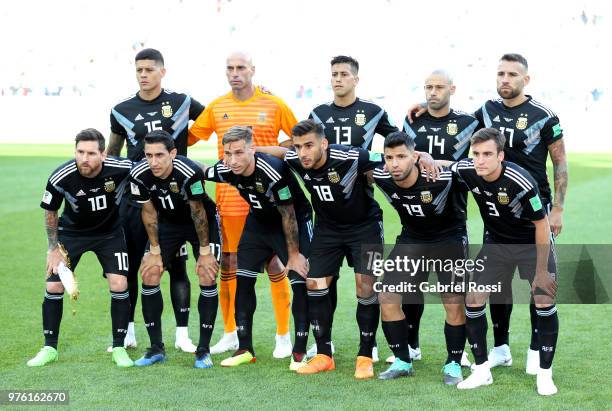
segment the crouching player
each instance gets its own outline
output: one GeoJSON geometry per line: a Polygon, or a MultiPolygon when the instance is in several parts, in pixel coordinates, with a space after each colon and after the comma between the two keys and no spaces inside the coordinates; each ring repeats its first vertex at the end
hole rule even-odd
{"type": "Polygon", "coordinates": [[[208,197],[204,189],[202,169],[195,163],[185,157],[178,155],[171,134],[158,129],[145,135],[145,160],[134,165],[130,174],[131,194],[139,203],[143,204],[142,218],[149,240],[149,249],[143,258],[141,266],[142,286],[142,306],[144,319],[151,343],[144,356],[134,363],[138,366],[146,366],[165,361],[166,357],[162,336],[161,318],[163,307],[163,301],[159,286],[164,267],[171,261],[184,243],[190,242],[196,261],[196,272],[199,278],[200,290],[198,305],[200,320],[200,335],[195,357],[195,368],[211,368],[213,364],[209,352],[209,344],[212,335],[218,307],[218,296],[216,284],[216,276],[220,254],[220,239],[214,202],[208,197]]]}
{"type": "Polygon", "coordinates": [[[104,275],[108,281],[111,295],[111,315],[113,340],[112,359],[119,367],[130,367],[134,365],[123,345],[128,326],[130,307],[127,279],[128,265],[126,244],[118,213],[118,208],[128,180],[131,160],[105,156],[105,140],[101,133],[94,129],[85,129],[76,135],[75,158],[63,164],[54,171],[49,179],[40,205],[44,209],[48,244],[46,290],[42,306],[43,328],[45,345],[36,356],[27,362],[27,366],[43,366],[58,359],[57,349],[60,324],[62,317],[64,287],[58,274],[67,267],[75,270],[82,255],[89,250],[95,253],[103,269],[104,275]],[[63,201],[65,205],[62,215],[58,219],[58,213],[63,201]]]}
{"type": "Polygon", "coordinates": [[[442,170],[435,181],[429,181],[426,172],[421,172],[416,164],[415,141],[403,132],[393,132],[386,137],[384,145],[384,164],[374,169],[373,176],[375,182],[398,213],[402,224],[402,232],[397,238],[395,247],[386,260],[392,262],[400,261],[393,269],[386,273],[383,282],[377,284],[381,305],[382,327],[389,345],[395,356],[395,360],[388,370],[379,375],[379,379],[392,379],[413,374],[409,347],[410,333],[415,331],[408,328],[402,306],[408,310],[418,309],[422,289],[426,286],[430,269],[435,270],[438,276],[438,287],[446,313],[444,328],[447,350],[447,358],[443,367],[444,383],[452,386],[463,380],[460,363],[465,343],[464,288],[464,273],[451,267],[463,267],[466,256],[467,236],[465,218],[465,203],[460,199],[463,187],[448,170],[442,170]],[[427,264],[413,271],[414,265],[401,263],[407,260],[427,264]],[[395,291],[404,291],[395,294],[388,285],[393,285],[395,291]]]}

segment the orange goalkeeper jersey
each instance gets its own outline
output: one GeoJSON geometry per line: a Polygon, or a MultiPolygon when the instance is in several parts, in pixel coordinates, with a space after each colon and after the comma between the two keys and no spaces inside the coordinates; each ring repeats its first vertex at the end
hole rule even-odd
{"type": "MultiPolygon", "coordinates": [[[[206,107],[189,130],[188,144],[193,145],[199,140],[208,140],[213,132],[217,134],[219,159],[223,159],[223,148],[221,141],[224,134],[234,125],[252,126],[254,143],[257,146],[273,146],[278,145],[279,130],[283,130],[287,136],[291,136],[291,129],[297,122],[293,113],[283,100],[273,95],[262,92],[258,86],[253,96],[245,101],[236,100],[231,92],[218,98],[206,107]]],[[[216,195],[216,201],[221,216],[244,216],[248,214],[249,208],[247,202],[242,199],[235,188],[225,184],[217,184],[216,195]]]]}

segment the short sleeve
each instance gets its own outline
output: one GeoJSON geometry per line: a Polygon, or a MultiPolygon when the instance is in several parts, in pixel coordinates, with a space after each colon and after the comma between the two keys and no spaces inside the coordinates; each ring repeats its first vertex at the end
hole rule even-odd
{"type": "Polygon", "coordinates": [[[194,175],[190,177],[185,186],[185,190],[188,200],[196,201],[200,201],[206,199],[206,195],[204,187],[204,178],[203,171],[198,168],[194,174],[194,175]]]}
{"type": "Polygon", "coordinates": [[[143,182],[137,179],[132,176],[131,175],[129,180],[130,188],[130,193],[133,200],[141,204],[143,204],[150,201],[150,194],[143,182]]]}
{"type": "Polygon", "coordinates": [[[540,197],[535,187],[530,190],[521,198],[521,202],[523,210],[521,217],[525,218],[531,221],[536,221],[540,220],[544,218],[546,214],[540,197]]]}
{"type": "Polygon", "coordinates": [[[358,173],[364,173],[370,171],[379,166],[383,163],[382,154],[360,148],[353,148],[359,151],[358,164],[358,173]]]}
{"type": "Polygon", "coordinates": [[[198,101],[195,99],[191,98],[191,101],[189,111],[189,119],[195,121],[202,113],[205,109],[204,105],[203,105],[198,101]]]}
{"type": "Polygon", "coordinates": [[[200,140],[208,140],[212,134],[215,130],[214,112],[211,105],[207,106],[202,113],[198,116],[193,124],[189,129],[188,136],[188,145],[190,146],[194,144],[200,140]]]}
{"type": "Polygon", "coordinates": [[[59,210],[63,201],[64,197],[50,181],[48,181],[40,205],[40,207],[47,210],[54,211],[59,210]]]}
{"type": "Polygon", "coordinates": [[[117,118],[118,112],[114,109],[112,109],[110,115],[110,128],[112,133],[120,135],[125,137],[127,134],[125,129],[120,123],[117,118]]]}
{"type": "Polygon", "coordinates": [[[558,117],[555,116],[549,119],[544,125],[540,133],[542,139],[547,146],[555,142],[563,137],[563,130],[560,124],[558,117]]]}

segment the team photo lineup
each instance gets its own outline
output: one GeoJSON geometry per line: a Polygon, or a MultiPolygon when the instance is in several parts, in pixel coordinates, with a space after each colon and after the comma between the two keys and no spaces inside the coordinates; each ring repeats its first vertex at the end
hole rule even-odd
{"type": "MultiPolygon", "coordinates": [[[[133,57],[139,91],[110,108],[110,136],[92,128],[75,131],[74,156],[49,174],[40,205],[44,210],[47,241],[46,274],[42,312],[43,348],[26,362],[29,367],[52,366],[59,358],[58,344],[65,299],[78,299],[80,282],[98,281],[76,275],[82,254],[94,252],[110,291],[111,344],[107,350],[117,368],[160,366],[169,359],[161,318],[168,291],[175,320],[174,348],[193,356],[194,373],[215,367],[258,367],[254,337],[257,277],[263,272],[268,278],[276,328],[272,355],[303,380],[336,369],[333,328],[339,295],[353,292],[352,287],[338,287],[340,272],[345,260],[354,276],[358,338],[353,378],[391,380],[409,377],[418,384],[420,350],[419,331],[431,283],[445,312],[434,338],[445,341],[447,358],[438,358],[441,384],[467,391],[494,383],[495,368],[513,365],[509,334],[513,305],[512,282],[516,269],[530,289],[528,312],[531,337],[512,349],[526,351],[525,374],[541,397],[557,394],[552,371],[559,330],[555,238],[562,233],[568,171],[563,130],[556,114],[526,92],[530,81],[528,60],[522,54],[500,52],[496,75],[498,98],[485,101],[474,114],[451,108],[455,86],[451,72],[434,66],[423,82],[424,100],[406,108],[403,124],[394,124],[384,107],[357,96],[359,61],[348,55],[329,56],[333,101],[313,107],[307,119],[297,119],[284,100],[265,86],[254,85],[255,63],[248,51],[228,52],[225,68],[230,91],[205,105],[189,95],[163,88],[166,69],[162,51],[145,47],[133,57]],[[484,228],[477,256],[470,256],[466,221],[468,201],[478,208],[484,228]],[[208,164],[189,158],[189,147],[213,144],[211,137],[216,135],[218,162],[208,164]],[[192,289],[196,277],[198,282],[197,314],[199,335],[188,334],[192,289]],[[383,221],[393,218],[402,225],[398,238],[384,237],[383,221]],[[383,212],[373,193],[381,192],[395,213],[383,212]],[[385,340],[393,356],[379,359],[379,344],[385,340]],[[144,326],[149,342],[136,341],[136,328],[144,326]],[[144,323],[134,321],[139,299],[144,323]],[[224,329],[219,341],[211,341],[215,327],[224,329]],[[188,265],[189,248],[195,262],[195,277],[188,265]],[[384,371],[374,373],[377,362],[386,362],[384,371]],[[167,270],[169,290],[160,285],[167,270]],[[552,162],[553,178],[547,176],[547,161],[552,162]],[[489,328],[493,337],[493,347],[486,346],[489,328]]],[[[428,310],[440,310],[439,305],[429,304],[428,310]]]]}

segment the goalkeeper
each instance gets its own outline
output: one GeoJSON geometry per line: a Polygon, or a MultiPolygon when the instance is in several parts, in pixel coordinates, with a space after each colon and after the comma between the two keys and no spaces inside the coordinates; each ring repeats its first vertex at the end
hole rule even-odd
{"type": "Polygon", "coordinates": [[[63,296],[65,288],[75,299],[79,292],[70,269],[75,270],[82,255],[89,250],[95,253],[102,267],[110,288],[113,343],[112,360],[120,367],[130,367],[134,365],[123,346],[128,324],[130,308],[129,295],[127,287],[128,259],[124,233],[119,221],[118,206],[125,189],[132,161],[105,155],[105,140],[101,133],[94,129],[86,129],[77,134],[75,141],[75,158],[64,163],[54,171],[49,179],[40,205],[45,211],[45,220],[48,243],[45,294],[42,307],[43,332],[45,341],[44,346],[35,357],[27,362],[28,367],[41,366],[58,360],[57,346],[63,307],[63,296]],[[64,208],[60,218],[58,212],[63,202],[64,208]]]}

